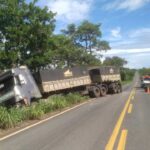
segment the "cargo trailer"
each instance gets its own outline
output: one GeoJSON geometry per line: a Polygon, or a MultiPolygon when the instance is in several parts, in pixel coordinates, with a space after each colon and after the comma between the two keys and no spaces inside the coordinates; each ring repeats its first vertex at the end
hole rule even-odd
{"type": "Polygon", "coordinates": [[[23,103],[27,105],[29,105],[31,101],[31,99],[36,98],[40,98],[46,94],[46,95],[50,95],[56,93],[62,93],[78,91],[89,94],[89,96],[94,97],[104,96],[108,93],[115,94],[113,93],[118,93],[122,91],[121,85],[121,81],[119,68],[111,66],[109,67],[96,67],[92,68],[84,67],[78,67],[59,69],[49,69],[41,70],[33,74],[32,75],[30,71],[26,66],[22,66],[20,67],[11,69],[8,71],[0,75],[0,103],[8,103],[12,102],[18,104],[23,103]]]}

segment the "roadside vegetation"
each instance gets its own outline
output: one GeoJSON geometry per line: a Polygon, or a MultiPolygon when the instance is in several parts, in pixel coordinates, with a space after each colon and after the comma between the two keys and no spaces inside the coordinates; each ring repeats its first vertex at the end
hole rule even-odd
{"type": "Polygon", "coordinates": [[[41,120],[44,115],[45,114],[57,111],[61,111],[63,109],[79,103],[83,102],[89,98],[86,96],[81,96],[80,94],[76,93],[70,93],[66,95],[56,95],[52,96],[47,99],[42,99],[37,102],[33,103],[31,106],[27,107],[16,108],[16,107],[9,108],[2,106],[0,106],[0,129],[6,129],[18,126],[21,123],[25,121],[32,120],[41,120]]]}
{"type": "Polygon", "coordinates": [[[100,52],[102,51],[106,51],[110,49],[109,42],[102,40],[101,23],[96,24],[91,22],[87,20],[83,20],[80,24],[69,24],[57,34],[55,33],[56,21],[56,13],[52,12],[47,6],[42,8],[38,6],[38,0],[34,0],[27,3],[27,0],[1,0],[0,11],[0,70],[16,67],[19,65],[26,65],[33,71],[45,68],[45,67],[54,68],[59,68],[70,67],[80,65],[100,65],[101,63],[100,59],[94,54],[95,50],[100,52]]]}
{"type": "MultiPolygon", "coordinates": [[[[118,57],[107,57],[103,64],[101,61],[101,52],[103,52],[111,49],[109,42],[102,39],[102,27],[101,23],[93,23],[87,20],[84,20],[77,25],[73,23],[66,26],[66,28],[60,30],[59,34],[55,34],[56,20],[56,15],[58,15],[47,8],[49,7],[44,7],[42,8],[37,5],[38,1],[39,0],[35,0],[28,3],[24,0],[19,1],[5,0],[1,0],[0,13],[0,71],[21,65],[27,65],[32,72],[37,71],[41,69],[48,68],[60,68],[78,66],[84,65],[89,66],[101,66],[99,65],[111,66],[113,65],[121,68],[128,63],[125,59],[118,57]]],[[[123,80],[128,80],[128,77],[124,78],[123,76],[123,80]]],[[[126,71],[128,75],[131,72],[126,71]]]]}
{"type": "Polygon", "coordinates": [[[127,84],[131,82],[132,82],[134,76],[136,71],[135,69],[123,68],[121,68],[121,74],[122,84],[125,85],[123,84],[127,84]]]}
{"type": "Polygon", "coordinates": [[[141,68],[143,69],[139,69],[139,72],[141,76],[146,75],[150,75],[150,68],[141,68]]]}
{"type": "MultiPolygon", "coordinates": [[[[102,65],[109,66],[117,66],[121,68],[121,76],[123,81],[127,81],[132,80],[134,75],[134,71],[123,67],[126,63],[127,65],[127,61],[122,58],[118,57],[106,58],[103,64],[101,61],[101,55],[95,54],[95,52],[99,52],[106,51],[111,49],[108,42],[102,39],[101,23],[97,24],[84,20],[78,25],[74,24],[69,24],[66,28],[61,30],[59,34],[55,34],[56,19],[56,14],[48,9],[47,7],[41,8],[37,6],[38,0],[33,1],[28,3],[24,0],[19,1],[5,0],[1,0],[0,11],[0,71],[14,67],[22,65],[27,65],[32,72],[47,68],[60,68],[78,66],[84,65],[89,66],[98,66],[102,65]]],[[[0,128],[4,129],[14,127],[18,125],[22,122],[28,120],[41,119],[44,114],[52,112],[63,109],[72,105],[82,102],[88,98],[81,96],[78,94],[69,94],[65,96],[62,95],[52,96],[46,100],[40,100],[39,102],[35,103],[28,107],[16,108],[7,108],[0,105],[0,128]]]]}

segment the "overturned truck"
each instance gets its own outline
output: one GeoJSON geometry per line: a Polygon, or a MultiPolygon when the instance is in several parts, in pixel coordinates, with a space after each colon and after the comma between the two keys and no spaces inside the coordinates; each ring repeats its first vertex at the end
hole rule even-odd
{"type": "Polygon", "coordinates": [[[32,98],[40,98],[44,95],[48,95],[56,93],[65,93],[72,92],[76,91],[89,94],[90,97],[95,97],[104,96],[108,93],[114,94],[115,93],[119,93],[122,91],[120,73],[119,68],[115,67],[96,67],[92,68],[84,67],[77,67],[61,69],[49,70],[51,69],[41,70],[33,74],[31,74],[30,70],[25,66],[23,66],[18,68],[14,68],[0,75],[0,103],[19,103],[30,104],[32,98]]]}

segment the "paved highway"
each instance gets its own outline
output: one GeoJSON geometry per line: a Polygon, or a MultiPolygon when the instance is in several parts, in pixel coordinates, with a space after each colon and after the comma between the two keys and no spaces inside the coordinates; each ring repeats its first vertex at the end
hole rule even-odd
{"type": "Polygon", "coordinates": [[[129,150],[146,150],[150,149],[150,118],[149,120],[150,112],[150,93],[149,95],[139,88],[138,87],[138,76],[136,75],[133,83],[129,86],[125,86],[123,91],[121,94],[111,95],[102,98],[98,98],[72,110],[34,127],[1,141],[0,142],[0,150],[111,150],[115,149],[122,150],[126,149],[129,150]]]}

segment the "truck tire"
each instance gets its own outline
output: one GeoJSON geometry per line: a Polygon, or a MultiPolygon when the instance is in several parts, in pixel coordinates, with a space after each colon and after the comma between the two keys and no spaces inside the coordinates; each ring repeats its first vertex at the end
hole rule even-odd
{"type": "Polygon", "coordinates": [[[116,83],[115,82],[113,88],[113,92],[115,95],[118,91],[118,87],[116,83]]]}
{"type": "Polygon", "coordinates": [[[109,93],[113,94],[117,93],[118,89],[117,84],[115,83],[111,83],[109,87],[109,93]]]}
{"type": "Polygon", "coordinates": [[[107,90],[105,86],[101,86],[100,90],[100,94],[101,96],[105,96],[107,94],[107,90]]]}
{"type": "Polygon", "coordinates": [[[118,88],[117,93],[121,93],[122,92],[122,88],[121,84],[118,84],[118,88]]]}
{"type": "Polygon", "coordinates": [[[100,97],[101,92],[100,94],[100,88],[96,86],[92,86],[89,91],[89,96],[93,98],[98,97],[100,97]]]}

